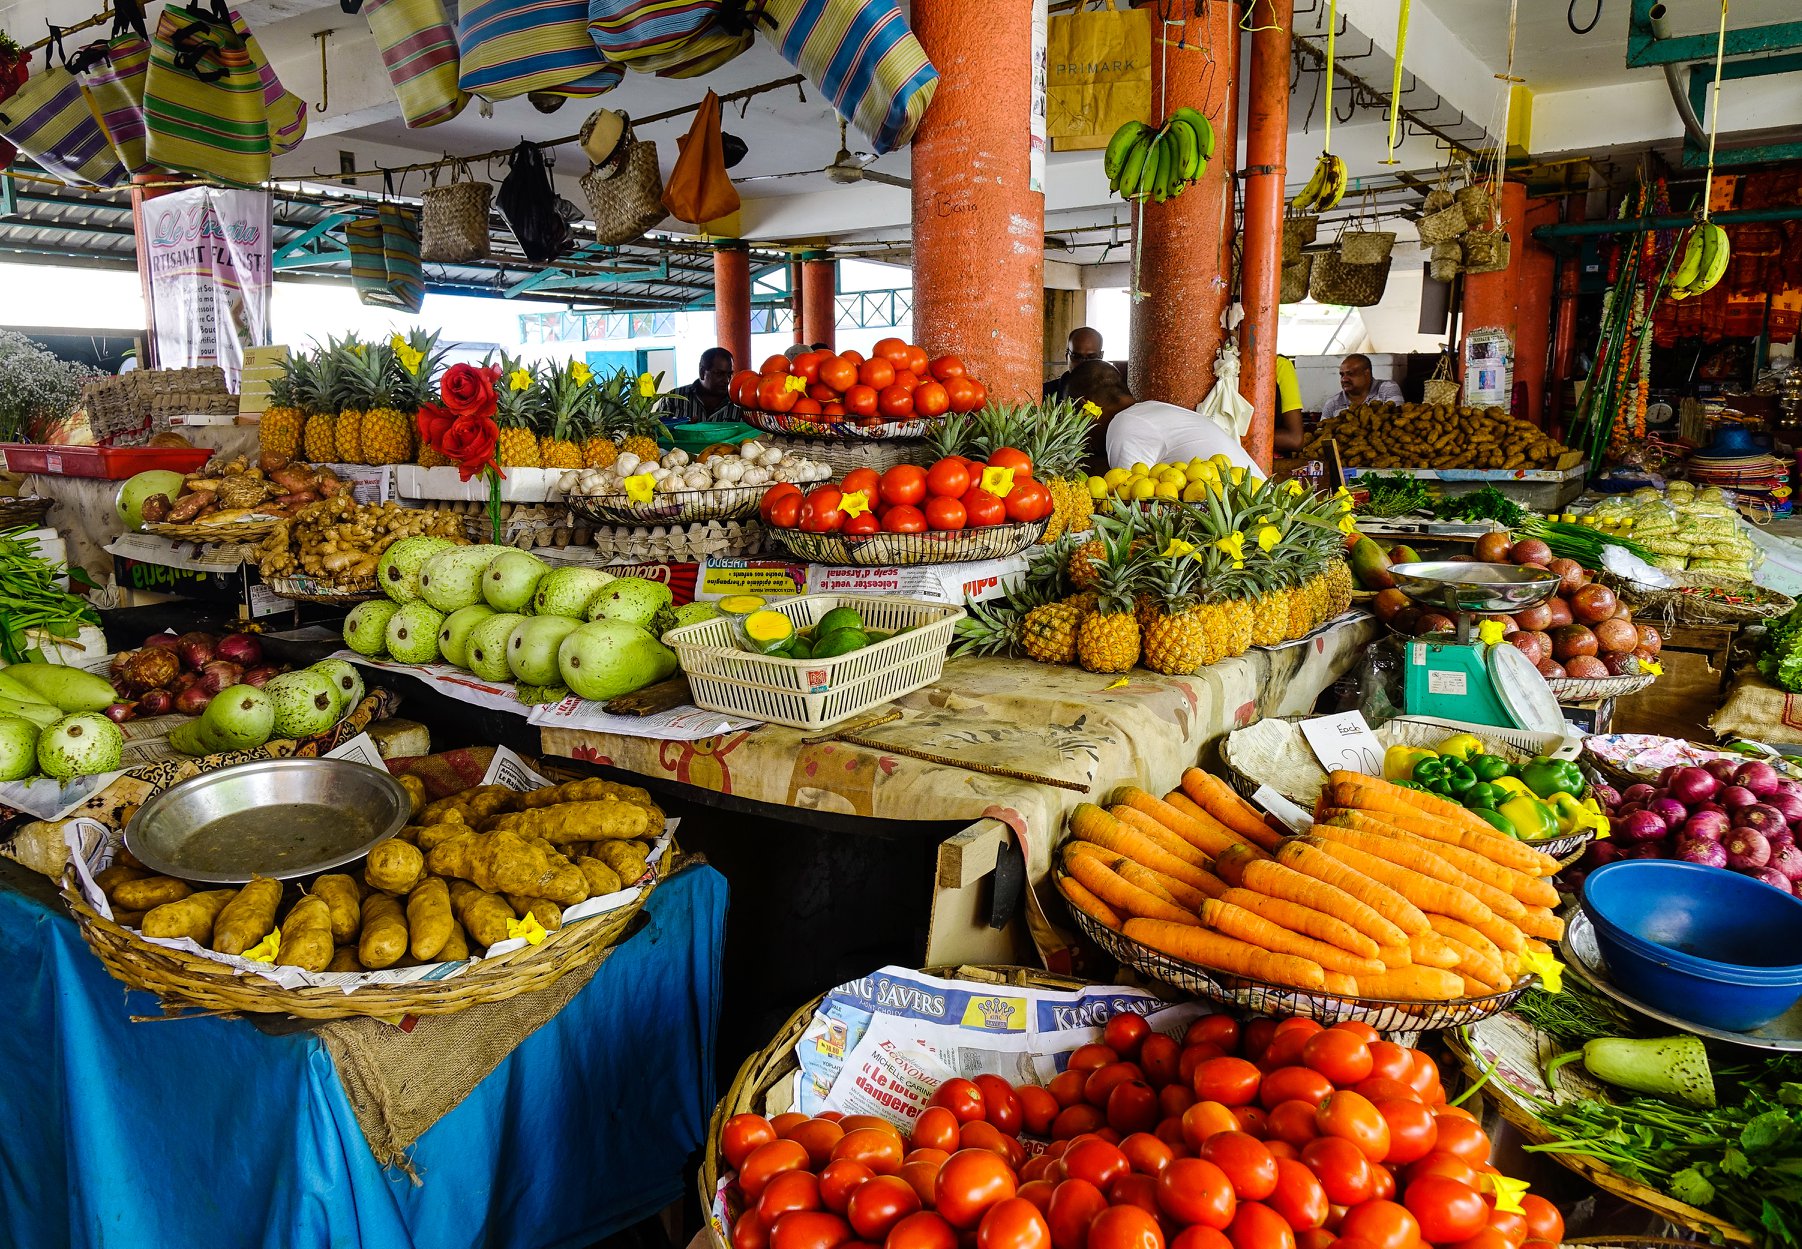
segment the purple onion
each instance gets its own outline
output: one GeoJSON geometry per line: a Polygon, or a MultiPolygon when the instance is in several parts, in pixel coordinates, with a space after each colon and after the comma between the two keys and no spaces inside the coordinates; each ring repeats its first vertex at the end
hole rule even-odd
{"type": "Polygon", "coordinates": [[[1744,874],[1792,894],[1794,890],[1792,883],[1783,873],[1769,866],[1764,866],[1744,870],[1744,874]]]}
{"type": "Polygon", "coordinates": [[[242,683],[258,688],[263,687],[269,679],[280,674],[281,670],[278,666],[266,664],[257,666],[247,669],[242,676],[242,683]]]}
{"type": "Polygon", "coordinates": [[[238,664],[222,659],[216,659],[206,664],[202,670],[200,684],[207,689],[209,693],[216,694],[240,682],[243,671],[238,664]]]}
{"type": "Polygon", "coordinates": [[[1612,819],[1619,820],[1631,815],[1645,810],[1644,805],[1637,803],[1625,803],[1613,810],[1610,814],[1612,819]]]}
{"type": "Polygon", "coordinates": [[[1716,802],[1706,802],[1691,806],[1691,814],[1706,812],[1725,815],[1729,815],[1725,808],[1716,802]]]}
{"type": "Polygon", "coordinates": [[[108,718],[116,723],[121,723],[133,718],[135,711],[134,705],[129,702],[115,702],[104,709],[104,713],[108,718]]]}
{"type": "Polygon", "coordinates": [[[1776,792],[1791,795],[1802,800],[1802,781],[1785,778],[1780,778],[1777,784],[1776,792]]]}
{"type": "Polygon", "coordinates": [[[1730,812],[1735,812],[1755,804],[1760,800],[1751,790],[1739,785],[1730,785],[1723,788],[1717,796],[1716,801],[1730,812]]]}
{"type": "Polygon", "coordinates": [[[1723,785],[1732,783],[1740,765],[1735,759],[1714,758],[1701,765],[1723,785]]]}
{"type": "Polygon", "coordinates": [[[1792,840],[1780,845],[1774,845],[1771,858],[1767,866],[1781,873],[1791,881],[1802,879],[1802,848],[1798,848],[1792,840]]]}
{"type": "Polygon", "coordinates": [[[1682,837],[1677,841],[1676,852],[1677,858],[1683,861],[1719,868],[1728,867],[1728,856],[1726,850],[1719,842],[1700,838],[1682,837]]]}
{"type": "Polygon", "coordinates": [[[1620,859],[1646,859],[1666,857],[1666,847],[1662,839],[1634,843],[1621,849],[1619,855],[1620,859]]]}
{"type": "Polygon", "coordinates": [[[1627,787],[1619,796],[1619,800],[1624,803],[1635,803],[1643,805],[1657,796],[1657,791],[1652,785],[1644,783],[1637,783],[1627,787]]]}
{"type": "Polygon", "coordinates": [[[1719,779],[1702,768],[1686,767],[1679,769],[1666,783],[1670,796],[1690,807],[1709,801],[1715,797],[1721,787],[1719,779]]]}
{"type": "Polygon", "coordinates": [[[1611,821],[1612,835],[1630,842],[1643,842],[1663,838],[1669,830],[1664,820],[1650,811],[1640,810],[1611,821]]]}
{"type": "Polygon", "coordinates": [[[1740,827],[1732,830],[1722,843],[1727,853],[1729,866],[1738,869],[1751,869],[1764,867],[1771,857],[1771,845],[1764,835],[1753,828],[1740,827]]]}
{"type": "Polygon", "coordinates": [[[1725,813],[1718,812],[1698,812],[1690,815],[1680,828],[1683,836],[1714,841],[1719,841],[1727,835],[1732,826],[1725,813]]]}
{"type": "Polygon", "coordinates": [[[1782,812],[1766,804],[1758,803],[1744,809],[1735,816],[1736,825],[1756,830],[1767,837],[1780,831],[1787,831],[1788,823],[1782,812]]]}
{"type": "Polygon", "coordinates": [[[1668,786],[1676,774],[1684,769],[1686,765],[1677,764],[1666,767],[1660,771],[1656,783],[1660,786],[1668,786]]]}
{"type": "Polygon", "coordinates": [[[1603,808],[1610,810],[1624,801],[1622,793],[1611,786],[1603,784],[1599,784],[1592,787],[1592,795],[1603,808]]]}
{"type": "Polygon", "coordinates": [[[1781,778],[1773,766],[1761,760],[1753,760],[1741,764],[1734,774],[1734,779],[1737,784],[1749,790],[1761,799],[1767,798],[1776,791],[1781,778]]]}
{"type": "Polygon", "coordinates": [[[175,699],[174,710],[183,715],[195,716],[203,712],[214,696],[213,692],[206,689],[204,685],[197,682],[180,692],[175,699]]]}
{"type": "Polygon", "coordinates": [[[1783,813],[1786,819],[1793,825],[1802,822],[1802,798],[1784,791],[1777,791],[1762,801],[1783,813]]]}
{"type": "Polygon", "coordinates": [[[217,658],[230,661],[244,668],[257,666],[262,660],[263,649],[260,640],[251,634],[234,633],[226,636],[220,640],[215,652],[217,658]]]}
{"type": "Polygon", "coordinates": [[[1604,866],[1620,857],[1620,848],[1611,840],[1592,841],[1587,848],[1583,864],[1592,868],[1604,866]]]}
{"type": "Polygon", "coordinates": [[[167,714],[173,709],[175,695],[166,690],[157,689],[146,692],[138,701],[137,709],[140,716],[155,716],[167,714]]]}
{"type": "Polygon", "coordinates": [[[1689,814],[1686,808],[1681,803],[1669,798],[1660,798],[1652,801],[1645,809],[1648,813],[1659,818],[1669,830],[1675,831],[1685,822],[1689,814]]]}
{"type": "Polygon", "coordinates": [[[175,634],[166,632],[146,637],[144,646],[154,648],[173,650],[177,648],[178,638],[175,634]]]}

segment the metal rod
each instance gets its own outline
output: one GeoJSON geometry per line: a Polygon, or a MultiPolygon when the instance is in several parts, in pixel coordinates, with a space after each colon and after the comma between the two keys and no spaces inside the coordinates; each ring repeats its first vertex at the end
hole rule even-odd
{"type": "Polygon", "coordinates": [[[114,11],[109,8],[82,21],[66,26],[52,26],[54,34],[23,47],[22,55],[27,56],[50,45],[56,38],[99,26],[114,17],[114,11]]]}
{"type": "MultiPolygon", "coordinates": [[[[1416,111],[1401,107],[1402,115],[1457,150],[1464,152],[1474,158],[1480,156],[1480,150],[1453,136],[1448,130],[1426,120],[1416,111]]],[[[1355,91],[1361,90],[1374,99],[1379,100],[1383,97],[1368,81],[1343,65],[1348,58],[1343,54],[1335,56],[1332,72],[1350,84],[1355,91]]],[[[1327,59],[1325,52],[1300,34],[1294,36],[1294,43],[1298,52],[1309,57],[1315,64],[1325,66],[1327,59]]],[[[1436,111],[1440,105],[1436,105],[1432,111],[1436,111]]]]}
{"type": "MultiPolygon", "coordinates": [[[[1664,215],[1623,220],[1555,224],[1538,227],[1532,231],[1534,237],[1540,239],[1638,234],[1654,231],[1685,228],[1696,223],[1696,216],[1664,215]]],[[[1712,214],[1710,220],[1720,224],[1784,221],[1802,219],[1802,204],[1782,207],[1734,210],[1712,214]]]]}

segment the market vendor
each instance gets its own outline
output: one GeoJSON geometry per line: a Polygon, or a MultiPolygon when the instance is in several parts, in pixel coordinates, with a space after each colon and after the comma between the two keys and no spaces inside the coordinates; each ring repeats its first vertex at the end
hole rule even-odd
{"type": "Polygon", "coordinates": [[[1044,383],[1042,387],[1042,401],[1048,402],[1070,398],[1069,386],[1073,372],[1084,363],[1103,360],[1103,339],[1099,331],[1087,326],[1073,329],[1068,336],[1066,354],[1066,371],[1058,377],[1044,383]]]}
{"type": "Polygon", "coordinates": [[[1302,403],[1299,380],[1291,357],[1279,355],[1276,359],[1277,414],[1273,446],[1277,455],[1293,455],[1300,451],[1306,439],[1303,423],[1302,403]]]}
{"type": "Polygon", "coordinates": [[[733,354],[726,348],[718,346],[705,350],[700,357],[698,376],[696,380],[673,391],[659,406],[659,417],[667,426],[703,422],[728,422],[739,420],[738,408],[731,401],[728,392],[734,368],[733,354]]]}
{"type": "Polygon", "coordinates": [[[1212,420],[1193,410],[1154,400],[1136,401],[1117,370],[1106,361],[1096,360],[1077,365],[1069,374],[1069,397],[1075,404],[1093,403],[1102,411],[1097,427],[1105,441],[1105,463],[1102,467],[1182,463],[1221,454],[1234,464],[1256,472],[1258,466],[1235,438],[1212,420]]]}
{"type": "MultiPolygon", "coordinates": [[[[1340,391],[1329,397],[1322,405],[1320,416],[1323,423],[1344,412],[1369,402],[1402,403],[1403,395],[1398,385],[1392,381],[1374,381],[1370,357],[1360,353],[1353,353],[1343,358],[1339,369],[1340,391]]],[[[1281,432],[1277,446],[1281,447],[1281,432]]]]}

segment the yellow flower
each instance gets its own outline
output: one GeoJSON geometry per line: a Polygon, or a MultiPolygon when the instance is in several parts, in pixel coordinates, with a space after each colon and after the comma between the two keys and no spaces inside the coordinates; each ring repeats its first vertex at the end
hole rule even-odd
{"type": "Polygon", "coordinates": [[[648,473],[626,477],[622,483],[625,494],[632,500],[640,504],[648,504],[652,499],[656,479],[648,473]]]}
{"type": "Polygon", "coordinates": [[[1495,1209],[1501,1212],[1517,1214],[1524,1213],[1521,1198],[1529,1188],[1528,1182],[1499,1174],[1485,1176],[1496,1196],[1495,1209]]]}
{"type": "Polygon", "coordinates": [[[846,516],[853,517],[861,515],[870,510],[867,493],[863,491],[854,491],[843,495],[841,499],[841,509],[846,516]]]}
{"type": "MultiPolygon", "coordinates": [[[[784,390],[805,392],[808,384],[804,377],[793,374],[784,376],[784,390]]],[[[642,389],[642,376],[641,378],[641,393],[642,389]]]]}
{"type": "Polygon", "coordinates": [[[639,396],[649,398],[656,396],[656,378],[647,372],[640,375],[637,382],[639,396]]]}
{"type": "Polygon", "coordinates": [[[1289,494],[1298,496],[1304,494],[1304,488],[1301,482],[1297,479],[1291,478],[1285,484],[1285,488],[1289,494]]]}
{"type": "Polygon", "coordinates": [[[1091,401],[1084,400],[1081,410],[1085,415],[1092,417],[1099,417],[1102,413],[1102,409],[1097,405],[1091,401]]]}
{"type": "Polygon", "coordinates": [[[527,390],[532,385],[532,374],[523,366],[513,371],[508,377],[508,384],[510,391],[517,392],[527,390]]]}
{"type": "Polygon", "coordinates": [[[1281,534],[1276,526],[1265,524],[1257,531],[1257,544],[1262,551],[1268,552],[1275,548],[1281,540],[1281,534]]]}
{"type": "Polygon", "coordinates": [[[1348,512],[1341,516],[1337,524],[1340,531],[1348,535],[1357,533],[1355,516],[1348,512]]]}
{"type": "Polygon", "coordinates": [[[548,935],[547,931],[537,919],[534,912],[528,911],[523,919],[508,919],[507,924],[508,938],[524,938],[529,946],[536,946],[542,943],[548,935]]]}
{"type": "Polygon", "coordinates": [[[395,349],[396,356],[409,374],[417,374],[424,357],[424,353],[407,345],[403,341],[395,349]]]}
{"type": "Polygon", "coordinates": [[[1562,975],[1564,967],[1550,952],[1530,951],[1520,955],[1520,962],[1523,969],[1539,976],[1542,990],[1552,993],[1559,993],[1562,989],[1562,975]]]}
{"type": "Polygon", "coordinates": [[[1179,558],[1183,556],[1193,556],[1196,550],[1193,544],[1181,539],[1173,537],[1169,540],[1165,549],[1159,553],[1162,558],[1179,558]]]}
{"type": "Polygon", "coordinates": [[[979,484],[981,489],[1000,498],[1006,498],[1014,488],[1015,470],[1008,467],[989,465],[983,469],[979,484]]]}
{"type": "Polygon", "coordinates": [[[572,360],[569,371],[570,377],[579,385],[587,385],[593,377],[592,371],[585,362],[578,360],[572,360]]]}
{"type": "Polygon", "coordinates": [[[1336,489],[1332,498],[1341,511],[1350,513],[1354,507],[1354,501],[1349,491],[1342,485],[1336,489]]]}
{"type": "Polygon", "coordinates": [[[1244,535],[1238,532],[1234,532],[1221,539],[1217,540],[1214,545],[1232,558],[1234,569],[1243,568],[1244,564],[1243,556],[1244,540],[1244,535]]]}
{"type": "Polygon", "coordinates": [[[268,964],[273,964],[280,951],[280,929],[273,929],[254,947],[244,952],[241,957],[251,961],[268,964]]]}
{"type": "Polygon", "coordinates": [[[390,348],[397,353],[401,352],[407,348],[406,340],[397,332],[391,336],[389,343],[390,348]]]}

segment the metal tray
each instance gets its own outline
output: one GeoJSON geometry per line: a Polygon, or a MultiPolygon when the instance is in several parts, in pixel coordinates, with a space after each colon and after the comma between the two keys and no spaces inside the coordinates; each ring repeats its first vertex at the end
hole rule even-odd
{"type": "Polygon", "coordinates": [[[411,802],[405,790],[384,771],[344,760],[288,758],[258,761],[205,773],[158,793],[142,805],[125,828],[125,843],[134,855],[152,870],[191,881],[220,884],[244,883],[254,875],[285,879],[309,875],[355,860],[398,831],[408,818],[411,802]]]}

